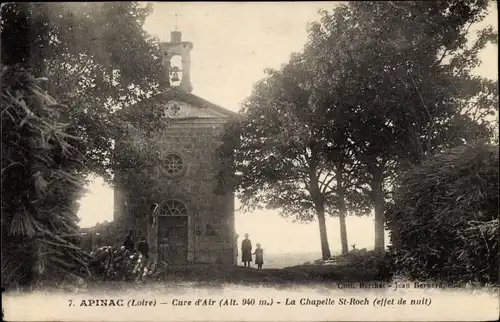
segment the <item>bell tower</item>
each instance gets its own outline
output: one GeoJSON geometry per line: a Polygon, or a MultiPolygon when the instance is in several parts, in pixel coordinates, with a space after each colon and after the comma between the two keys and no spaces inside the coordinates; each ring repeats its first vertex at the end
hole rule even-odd
{"type": "Polygon", "coordinates": [[[191,93],[193,89],[190,77],[191,53],[193,46],[192,42],[182,41],[182,33],[176,30],[171,32],[171,37],[170,42],[164,42],[160,43],[163,55],[163,61],[169,73],[170,85],[173,87],[178,87],[182,90],[188,93],[191,93]],[[180,67],[174,61],[174,59],[180,57],[180,67]]]}

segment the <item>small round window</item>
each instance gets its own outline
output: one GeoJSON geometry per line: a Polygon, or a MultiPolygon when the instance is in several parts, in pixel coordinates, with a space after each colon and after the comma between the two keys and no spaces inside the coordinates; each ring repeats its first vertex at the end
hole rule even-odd
{"type": "Polygon", "coordinates": [[[183,159],[180,155],[176,154],[168,154],[165,158],[164,166],[164,170],[165,174],[171,177],[179,176],[182,175],[185,168],[185,164],[183,159]]]}

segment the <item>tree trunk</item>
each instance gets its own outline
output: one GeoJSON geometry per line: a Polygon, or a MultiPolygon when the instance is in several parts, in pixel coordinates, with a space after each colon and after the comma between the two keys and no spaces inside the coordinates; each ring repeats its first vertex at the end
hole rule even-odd
{"type": "Polygon", "coordinates": [[[339,213],[340,233],[341,240],[342,254],[344,254],[348,252],[349,251],[348,247],[348,243],[346,225],[346,215],[345,208],[342,212],[342,209],[339,213]]]}
{"type": "Polygon", "coordinates": [[[316,210],[319,224],[320,236],[322,255],[323,260],[329,259],[331,256],[328,239],[327,234],[325,218],[325,214],[324,205],[320,203],[316,205],[316,210]]]}
{"type": "Polygon", "coordinates": [[[345,197],[343,183],[342,173],[342,169],[339,165],[336,172],[337,188],[339,200],[339,219],[340,227],[341,247],[342,255],[349,251],[348,247],[348,243],[346,225],[346,214],[345,197]]]}
{"type": "Polygon", "coordinates": [[[325,214],[325,201],[319,189],[317,173],[316,174],[317,168],[312,166],[309,172],[310,186],[310,194],[314,203],[319,225],[322,256],[323,260],[329,259],[331,256],[328,240],[326,227],[325,214]]]}
{"type": "Polygon", "coordinates": [[[375,212],[374,227],[375,237],[374,250],[377,252],[385,252],[385,240],[384,209],[384,197],[382,188],[383,178],[380,168],[375,175],[372,184],[373,202],[374,200],[375,212]]]}

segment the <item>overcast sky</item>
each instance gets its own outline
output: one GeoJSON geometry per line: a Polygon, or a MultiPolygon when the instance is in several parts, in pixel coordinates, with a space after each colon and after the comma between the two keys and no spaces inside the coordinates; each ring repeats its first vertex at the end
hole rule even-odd
{"type": "MultiPolygon", "coordinates": [[[[191,2],[177,3],[154,3],[155,10],[146,22],[145,30],[167,42],[174,27],[183,33],[183,40],[193,42],[194,48],[192,52],[191,69],[193,93],[233,111],[238,111],[241,102],[251,94],[253,84],[264,76],[263,69],[268,68],[278,68],[288,60],[290,53],[300,51],[306,40],[306,24],[317,19],[317,9],[332,9],[336,2],[238,3],[191,2]]],[[[239,234],[249,233],[254,243],[261,242],[268,252],[293,251],[319,251],[319,237],[317,223],[305,224],[292,223],[281,218],[275,213],[268,211],[260,211],[252,214],[236,214],[236,229],[239,234]],[[271,231],[265,227],[274,227],[271,231]],[[275,232],[279,226],[279,235],[275,232]]],[[[111,189],[102,185],[101,179],[90,186],[90,193],[81,200],[80,214],[82,227],[93,226],[97,221],[112,220],[113,197],[111,189]]],[[[349,244],[357,244],[356,248],[373,247],[373,218],[348,218],[347,224],[348,230],[349,244]]],[[[478,71],[480,75],[494,79],[498,79],[498,49],[496,45],[490,45],[482,54],[483,64],[478,71]]],[[[327,226],[332,252],[340,251],[339,228],[337,219],[328,219],[327,226]]],[[[496,2],[492,2],[491,13],[480,26],[491,25],[497,28],[496,2]]]]}

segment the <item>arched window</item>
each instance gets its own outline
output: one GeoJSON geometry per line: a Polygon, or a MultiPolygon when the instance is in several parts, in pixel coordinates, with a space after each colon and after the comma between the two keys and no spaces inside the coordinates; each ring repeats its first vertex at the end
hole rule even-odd
{"type": "Polygon", "coordinates": [[[188,214],[187,208],[186,208],[185,204],[179,201],[175,200],[169,200],[164,203],[161,207],[159,213],[160,216],[187,216],[188,214]]]}

